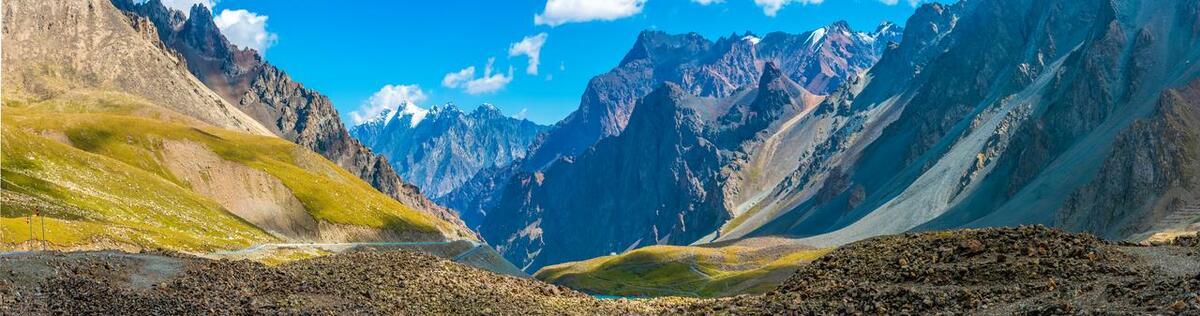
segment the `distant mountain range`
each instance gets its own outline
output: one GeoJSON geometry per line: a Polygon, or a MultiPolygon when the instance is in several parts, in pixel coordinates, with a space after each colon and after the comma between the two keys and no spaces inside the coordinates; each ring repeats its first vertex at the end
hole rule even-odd
{"type": "MultiPolygon", "coordinates": [[[[514,161],[524,158],[530,145],[546,127],[523,119],[517,119],[504,115],[498,108],[485,103],[469,113],[461,110],[452,104],[434,107],[428,110],[421,109],[412,104],[407,104],[395,111],[387,110],[374,119],[352,128],[351,134],[373,150],[387,157],[403,179],[418,186],[425,194],[436,200],[446,195],[474,176],[482,170],[506,167],[514,161]]],[[[461,216],[469,225],[476,226],[482,219],[483,213],[463,211],[461,216]]]]}

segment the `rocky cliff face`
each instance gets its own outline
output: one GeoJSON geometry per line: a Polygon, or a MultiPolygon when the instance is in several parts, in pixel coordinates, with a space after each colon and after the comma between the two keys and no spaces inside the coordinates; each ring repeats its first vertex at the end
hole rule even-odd
{"type": "MultiPolygon", "coordinates": [[[[436,201],[486,169],[503,168],[524,157],[529,146],[546,127],[527,120],[517,119],[503,115],[496,107],[485,104],[470,112],[465,112],[451,104],[439,107],[435,107],[418,119],[413,114],[384,112],[378,119],[353,127],[351,134],[375,151],[387,157],[402,178],[416,185],[436,201]]],[[[482,219],[483,214],[476,211],[460,210],[464,221],[471,226],[477,226],[482,219]]]]}
{"type": "Polygon", "coordinates": [[[923,5],[908,22],[904,42],[887,52],[861,83],[849,85],[821,105],[812,124],[830,132],[803,146],[798,167],[761,199],[747,199],[746,212],[730,223],[719,240],[766,234],[811,236],[804,241],[819,245],[834,245],[881,234],[927,229],[1040,223],[1091,232],[1113,238],[1129,238],[1156,228],[1181,228],[1198,221],[1194,206],[1194,112],[1186,100],[1200,71],[1194,60],[1199,55],[1196,1],[1159,2],[1057,1],[1037,2],[978,1],[923,5]]]}
{"type": "Polygon", "coordinates": [[[616,68],[591,80],[581,99],[579,108],[556,126],[536,145],[530,158],[523,162],[524,170],[541,170],[559,157],[577,155],[601,138],[619,134],[627,124],[636,101],[663,82],[672,82],[693,95],[709,97],[726,97],[739,88],[757,83],[763,62],[774,61],[787,76],[814,93],[824,95],[836,88],[841,82],[864,71],[877,61],[888,42],[898,42],[901,28],[885,22],[874,32],[855,32],[844,22],[837,22],[826,27],[800,34],[772,33],[760,38],[752,34],[733,34],[713,42],[696,34],[669,35],[660,31],[646,31],[639,35],[633,47],[616,68]]]}
{"type": "Polygon", "coordinates": [[[627,127],[620,135],[603,139],[583,154],[554,164],[543,172],[519,176],[506,187],[503,196],[488,213],[480,231],[508,257],[531,271],[548,264],[588,258],[654,244],[687,244],[699,239],[730,219],[731,215],[725,204],[726,196],[721,186],[726,176],[723,168],[738,156],[742,143],[758,140],[760,131],[773,129],[781,118],[799,115],[812,106],[803,102],[810,94],[785,76],[774,63],[767,62],[758,85],[736,89],[726,98],[706,98],[693,96],[677,84],[667,83],[639,101],[627,127]]]}
{"type": "MultiPolygon", "coordinates": [[[[886,52],[865,76],[845,79],[821,104],[798,102],[806,97],[793,91],[821,90],[824,75],[780,62],[780,72],[803,88],[758,82],[755,91],[728,89],[718,83],[755,83],[738,75],[748,60],[732,53],[713,58],[721,66],[684,64],[705,69],[702,76],[679,70],[677,91],[702,98],[677,98],[681,108],[695,109],[691,119],[664,120],[666,126],[701,126],[693,142],[658,143],[683,157],[713,146],[717,159],[697,164],[680,164],[682,157],[644,168],[677,172],[667,175],[678,185],[623,191],[620,186],[654,182],[647,177],[617,176],[613,183],[587,183],[588,172],[589,166],[620,161],[621,155],[601,148],[636,139],[656,139],[626,127],[617,137],[606,138],[577,157],[550,164],[543,172],[517,176],[489,215],[523,219],[516,223],[485,223],[484,236],[503,246],[510,259],[536,266],[556,259],[587,256],[556,241],[567,218],[591,225],[611,219],[589,213],[614,214],[646,224],[645,228],[621,226],[621,233],[596,231],[570,241],[616,251],[653,241],[665,243],[718,241],[773,234],[797,235],[812,245],[831,246],[882,234],[933,229],[1031,224],[1053,225],[1114,238],[1136,238],[1158,230],[1195,229],[1200,221],[1195,185],[1196,137],[1194,95],[1200,54],[1197,1],[1133,1],[1118,3],[1099,1],[980,1],[923,5],[906,24],[902,42],[878,47],[886,52]],[[680,214],[673,226],[634,214],[680,214]],[[671,191],[681,196],[650,198],[654,202],[689,201],[657,204],[637,200],[671,191]],[[715,219],[724,223],[689,223],[688,219],[715,219]],[[638,230],[657,232],[630,238],[638,230]]],[[[651,65],[710,50],[719,45],[682,40],[655,54],[639,47],[659,41],[645,34],[621,67],[640,61],[651,65]]],[[[769,36],[753,46],[756,57],[765,55],[769,36]]],[[[656,145],[642,144],[621,150],[631,152],[656,145]]],[[[612,171],[639,167],[606,165],[612,171]]],[[[644,102],[630,108],[641,114],[644,102]]],[[[839,33],[835,24],[826,33],[839,33]]]]}
{"type": "Polygon", "coordinates": [[[695,235],[726,220],[720,209],[721,193],[711,187],[717,174],[711,166],[717,165],[717,148],[702,139],[703,124],[695,110],[686,106],[686,94],[678,85],[668,84],[645,97],[634,114],[627,133],[602,141],[577,159],[564,161],[508,187],[507,191],[525,198],[503,200],[487,217],[481,232],[492,240],[503,241],[498,247],[510,260],[515,259],[531,271],[551,263],[584,259],[645,245],[663,243],[685,243],[700,236],[695,235]]]}
{"type": "Polygon", "coordinates": [[[78,89],[111,89],[135,95],[214,126],[256,134],[269,135],[268,129],[200,84],[185,70],[186,61],[166,47],[158,38],[155,24],[139,17],[129,17],[112,8],[111,4],[98,1],[73,1],[68,3],[49,3],[41,4],[23,3],[5,8],[4,91],[6,97],[36,100],[53,98],[78,89]]]}
{"type": "Polygon", "coordinates": [[[226,40],[214,23],[211,11],[201,6],[194,6],[188,16],[164,7],[160,0],[150,0],[142,3],[132,0],[113,0],[113,5],[127,12],[147,18],[156,26],[158,36],[165,45],[179,53],[186,62],[188,70],[224,99],[252,117],[275,134],[319,153],[371,184],[381,191],[408,205],[446,220],[461,223],[454,212],[434,203],[422,195],[417,187],[404,183],[386,159],[375,154],[351,137],[328,98],[294,81],[284,72],[268,63],[254,50],[236,48],[226,40]]]}
{"type": "MultiPolygon", "coordinates": [[[[524,242],[513,238],[524,230],[539,230],[557,224],[546,233],[559,233],[576,226],[566,220],[537,222],[545,214],[603,212],[618,208],[633,214],[650,214],[675,218],[673,222],[648,223],[623,232],[625,236],[605,234],[596,249],[561,253],[548,249],[563,245],[548,245],[544,257],[538,242],[507,248],[510,258],[537,266],[561,261],[560,255],[578,258],[654,243],[681,243],[710,232],[713,225],[728,217],[719,178],[724,166],[736,160],[747,144],[763,141],[760,135],[780,126],[781,120],[797,115],[824,99],[822,94],[870,67],[890,42],[898,40],[900,27],[885,23],[875,32],[855,32],[842,21],[818,30],[801,34],[772,33],[763,38],[748,34],[727,36],[714,42],[694,34],[674,35],[651,31],[643,32],[617,68],[590,81],[577,110],[533,144],[530,155],[508,170],[495,170],[467,182],[462,188],[470,188],[472,192],[455,191],[446,196],[454,205],[468,209],[482,209],[489,214],[482,229],[497,244],[524,242]],[[661,138],[648,128],[640,132],[625,133],[639,99],[668,81],[682,95],[690,96],[681,107],[693,112],[697,123],[690,127],[691,119],[661,121],[656,124],[695,130],[695,138],[678,144],[682,149],[673,149],[666,142],[641,144],[633,140],[661,138]],[[640,161],[619,167],[628,169],[629,174],[605,180],[613,183],[575,183],[564,177],[610,177],[596,167],[644,150],[661,150],[675,153],[659,161],[640,161]],[[611,190],[622,183],[647,181],[648,173],[673,171],[665,181],[677,181],[681,184],[639,188],[653,191],[611,190]],[[622,136],[622,150],[610,149],[595,153],[589,148],[598,138],[622,136]],[[712,147],[712,155],[700,160],[669,157],[696,156],[691,146],[712,147]],[[761,90],[777,91],[778,99],[755,102],[761,90]],[[678,207],[699,208],[708,206],[703,215],[684,214],[678,207]],[[645,195],[645,198],[631,198],[620,193],[645,195]],[[555,185],[536,185],[541,179],[555,185]],[[632,199],[629,203],[602,201],[632,199]],[[768,90],[760,84],[777,84],[768,90]]],[[[617,218],[597,218],[607,224],[617,218]]]]}

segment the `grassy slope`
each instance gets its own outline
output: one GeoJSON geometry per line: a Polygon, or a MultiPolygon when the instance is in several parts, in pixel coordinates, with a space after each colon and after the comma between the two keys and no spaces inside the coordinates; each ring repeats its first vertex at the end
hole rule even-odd
{"type": "Polygon", "coordinates": [[[260,170],[280,179],[319,221],[402,231],[434,232],[451,230],[449,224],[411,209],[377,192],[367,184],[319,156],[282,139],[248,135],[209,127],[129,95],[97,91],[77,91],[39,102],[6,99],[3,108],[3,171],[4,213],[0,216],[1,240],[8,248],[29,239],[26,219],[30,206],[40,205],[48,217],[46,235],[55,246],[70,247],[102,242],[193,251],[235,248],[273,240],[270,236],[221,208],[217,203],[192,191],[159,163],[163,141],[190,141],[204,145],[223,158],[260,170]]]}
{"type": "Polygon", "coordinates": [[[723,296],[747,293],[761,293],[773,289],[796,269],[829,251],[792,247],[775,248],[770,250],[741,246],[727,246],[718,248],[687,246],[650,246],[622,254],[544,267],[534,275],[537,279],[591,293],[620,296],[685,296],[702,297],[723,296]]]}

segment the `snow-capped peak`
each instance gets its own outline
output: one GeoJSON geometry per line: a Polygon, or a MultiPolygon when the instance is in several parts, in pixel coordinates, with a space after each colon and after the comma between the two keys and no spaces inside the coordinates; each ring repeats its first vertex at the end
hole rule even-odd
{"type": "Polygon", "coordinates": [[[381,125],[385,124],[391,120],[394,115],[394,111],[391,109],[383,109],[382,111],[372,118],[361,122],[355,126],[370,125],[381,125]]]}
{"type": "Polygon", "coordinates": [[[742,38],[742,40],[750,43],[753,45],[757,45],[761,40],[761,39],[753,35],[746,35],[746,36],[742,38]]]}
{"type": "Polygon", "coordinates": [[[438,114],[448,112],[463,112],[452,102],[448,102],[440,106],[433,106],[430,110],[431,113],[438,114]]]}
{"type": "Polygon", "coordinates": [[[824,26],[811,32],[808,39],[806,41],[810,47],[815,45],[825,37],[827,30],[824,26]]]}
{"type": "MultiPolygon", "coordinates": [[[[414,127],[426,117],[429,112],[429,110],[422,108],[411,102],[405,102],[399,110],[398,113],[402,115],[407,115],[411,116],[410,123],[410,127],[414,127]]],[[[386,121],[390,122],[395,114],[390,114],[386,121]]]]}

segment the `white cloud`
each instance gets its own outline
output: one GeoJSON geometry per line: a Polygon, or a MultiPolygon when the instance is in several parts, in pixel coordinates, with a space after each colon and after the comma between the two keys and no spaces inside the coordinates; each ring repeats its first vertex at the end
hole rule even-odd
{"type": "MultiPolygon", "coordinates": [[[[811,4],[819,4],[823,2],[823,0],[754,0],[755,4],[762,8],[765,15],[774,17],[783,6],[795,3],[806,5],[811,4]]],[[[891,1],[889,0],[881,0],[884,1],[891,1]]]]}
{"type": "Polygon", "coordinates": [[[475,73],[475,66],[470,66],[457,72],[448,73],[444,77],[442,81],[442,86],[450,88],[456,88],[462,84],[470,80],[474,77],[475,73]]]}
{"type": "Polygon", "coordinates": [[[599,20],[604,21],[610,21],[631,16],[641,12],[647,0],[547,0],[544,11],[540,14],[535,15],[534,20],[535,25],[547,25],[552,27],[568,23],[586,22],[599,20]]]}
{"type": "MultiPolygon", "coordinates": [[[[915,7],[916,7],[923,2],[925,2],[925,0],[908,0],[904,1],[907,2],[910,6],[915,7]]],[[[882,3],[886,5],[894,5],[898,4],[901,0],[878,0],[882,3]]]]}
{"type": "Polygon", "coordinates": [[[508,51],[509,57],[524,55],[528,57],[528,65],[526,71],[527,74],[534,75],[538,75],[538,68],[540,60],[540,52],[547,38],[548,34],[543,32],[536,35],[524,37],[521,41],[511,44],[508,51]]]}
{"type": "Polygon", "coordinates": [[[509,67],[507,76],[502,73],[492,74],[493,70],[494,57],[489,60],[484,72],[483,77],[466,82],[466,92],[470,94],[479,94],[493,92],[500,90],[513,80],[513,67],[509,67]]]}
{"type": "Polygon", "coordinates": [[[692,2],[705,6],[712,4],[717,4],[722,3],[725,1],[723,0],[692,0],[692,2]]]}
{"type": "Polygon", "coordinates": [[[192,7],[197,4],[201,4],[210,10],[215,6],[216,2],[215,0],[162,0],[161,2],[165,7],[179,11],[181,11],[185,16],[189,16],[192,7]]]}
{"type": "Polygon", "coordinates": [[[223,10],[220,14],[214,17],[214,21],[217,26],[225,36],[231,43],[240,47],[249,48],[253,49],[265,56],[266,49],[275,44],[277,40],[277,35],[266,30],[266,24],[269,16],[258,14],[244,10],[223,10]]]}
{"type": "Polygon", "coordinates": [[[520,119],[526,119],[528,112],[528,108],[522,108],[519,112],[512,116],[513,118],[520,119]]]}
{"type": "Polygon", "coordinates": [[[497,73],[493,74],[493,65],[496,58],[489,58],[482,77],[475,78],[475,66],[470,66],[459,71],[446,74],[442,81],[442,85],[449,88],[463,88],[465,92],[471,95],[495,92],[503,88],[513,80],[513,67],[509,67],[507,73],[497,73]]]}
{"type": "Polygon", "coordinates": [[[396,114],[398,108],[402,105],[405,107],[401,112],[413,115],[412,125],[424,118],[428,111],[415,105],[424,101],[428,98],[418,85],[389,85],[383,87],[364,102],[358,110],[350,113],[351,121],[356,125],[372,120],[378,117],[386,111],[389,119],[396,114]]]}

